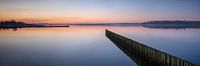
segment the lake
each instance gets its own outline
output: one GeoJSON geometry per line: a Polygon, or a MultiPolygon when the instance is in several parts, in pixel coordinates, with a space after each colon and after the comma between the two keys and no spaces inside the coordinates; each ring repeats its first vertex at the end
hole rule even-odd
{"type": "Polygon", "coordinates": [[[71,27],[43,28],[30,28],[8,29],[0,29],[0,66],[137,66],[133,61],[116,46],[105,36],[105,29],[107,29],[124,36],[130,38],[139,42],[168,53],[180,58],[190,61],[196,64],[200,64],[200,29],[160,29],[140,27],[127,26],[69,26],[71,27]]]}

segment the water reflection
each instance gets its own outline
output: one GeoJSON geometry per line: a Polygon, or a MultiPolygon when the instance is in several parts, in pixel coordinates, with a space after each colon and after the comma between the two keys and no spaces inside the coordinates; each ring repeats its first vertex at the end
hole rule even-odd
{"type": "Polygon", "coordinates": [[[18,28],[0,28],[0,31],[3,31],[10,30],[10,29],[14,31],[17,31],[18,28]]]}
{"type": "Polygon", "coordinates": [[[199,42],[200,44],[200,29],[187,29],[183,30],[181,29],[177,30],[171,29],[163,30],[165,29],[155,29],[140,27],[130,27],[108,26],[72,26],[65,28],[21,28],[16,31],[8,30],[4,31],[0,31],[0,66],[10,66],[14,65],[14,66],[18,65],[19,66],[23,65],[50,66],[135,66],[137,65],[133,62],[119,49],[107,38],[106,38],[104,33],[105,29],[108,29],[125,36],[146,44],[157,49],[168,52],[168,53],[193,62],[200,65],[199,59],[200,61],[200,54],[199,52],[200,48],[199,42]],[[191,52],[185,52],[187,51],[193,51],[191,52]]]}
{"type": "Polygon", "coordinates": [[[19,66],[23,65],[27,66],[31,65],[40,66],[124,66],[122,65],[130,66],[134,66],[135,64],[124,54],[107,39],[104,34],[104,28],[100,27],[71,27],[67,28],[24,28],[20,29],[17,31],[13,31],[11,30],[0,32],[0,60],[0,66],[19,66]]]}

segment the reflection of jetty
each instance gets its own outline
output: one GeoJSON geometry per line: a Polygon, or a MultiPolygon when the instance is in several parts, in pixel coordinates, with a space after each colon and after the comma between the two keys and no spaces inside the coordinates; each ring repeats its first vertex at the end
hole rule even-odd
{"type": "Polygon", "coordinates": [[[150,47],[143,44],[137,42],[128,38],[121,36],[110,31],[106,30],[106,36],[119,48],[126,54],[134,61],[135,61],[138,66],[197,66],[199,65],[192,64],[192,63],[185,60],[183,60],[181,59],[166,53],[150,47]]]}

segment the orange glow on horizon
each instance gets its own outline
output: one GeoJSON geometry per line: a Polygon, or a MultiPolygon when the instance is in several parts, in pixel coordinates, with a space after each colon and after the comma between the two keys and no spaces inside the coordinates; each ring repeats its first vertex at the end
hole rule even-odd
{"type": "Polygon", "coordinates": [[[0,20],[12,20],[21,21],[29,23],[120,23],[127,22],[131,23],[138,22],[142,22],[158,20],[181,20],[198,21],[200,20],[199,11],[200,11],[199,6],[198,7],[200,1],[172,1],[174,0],[166,1],[154,1],[148,2],[144,0],[135,1],[133,0],[118,0],[114,1],[110,0],[85,0],[87,1],[79,0],[36,0],[38,1],[32,0],[0,0],[0,20]],[[181,8],[178,6],[182,6],[181,8]]]}
{"type": "MultiPolygon", "coordinates": [[[[71,24],[82,23],[111,23],[126,22],[137,22],[135,21],[140,22],[146,21],[144,19],[138,18],[133,19],[135,18],[80,18],[82,17],[76,18],[77,17],[72,17],[70,18],[29,18],[21,19],[17,18],[19,19],[14,19],[13,20],[20,21],[28,23],[53,23],[51,24],[56,23],[67,23],[71,24]]],[[[4,18],[0,18],[0,20],[12,20],[12,19],[6,18],[8,19],[4,18]]]]}

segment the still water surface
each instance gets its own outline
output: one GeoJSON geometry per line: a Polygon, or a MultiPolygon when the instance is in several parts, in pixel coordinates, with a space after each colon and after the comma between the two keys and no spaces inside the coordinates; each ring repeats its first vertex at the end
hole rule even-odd
{"type": "Polygon", "coordinates": [[[119,49],[105,36],[105,29],[108,29],[114,32],[122,35],[145,44],[152,47],[168,53],[187,60],[200,65],[200,29],[156,29],[140,27],[133,27],[101,26],[69,26],[71,27],[55,28],[22,28],[15,30],[0,30],[0,66],[136,66],[136,64],[130,59],[119,49]]]}

